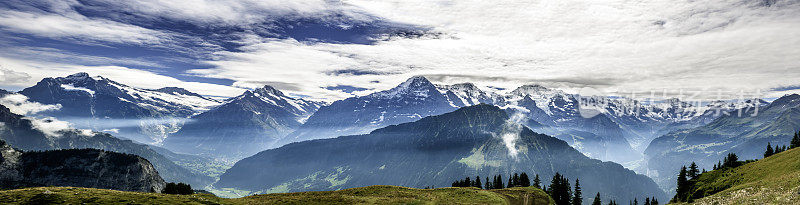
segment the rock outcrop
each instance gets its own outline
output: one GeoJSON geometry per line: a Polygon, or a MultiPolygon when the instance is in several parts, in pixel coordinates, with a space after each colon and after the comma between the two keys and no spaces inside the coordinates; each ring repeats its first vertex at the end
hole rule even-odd
{"type": "Polygon", "coordinates": [[[151,163],[143,158],[135,155],[112,152],[94,149],[75,149],[25,152],[14,149],[3,141],[0,141],[0,152],[2,156],[0,163],[0,185],[4,188],[12,188],[36,186],[66,186],[110,189],[126,191],[153,192],[160,192],[165,187],[165,183],[151,163]]]}

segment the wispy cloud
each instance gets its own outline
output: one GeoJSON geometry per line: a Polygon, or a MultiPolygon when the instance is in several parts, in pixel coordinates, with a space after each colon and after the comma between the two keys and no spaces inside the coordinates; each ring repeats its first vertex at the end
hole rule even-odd
{"type": "Polygon", "coordinates": [[[19,33],[24,33],[44,37],[64,39],[74,39],[83,41],[96,42],[98,41],[116,43],[128,43],[144,45],[149,44],[158,44],[170,40],[171,35],[166,33],[131,25],[103,19],[91,19],[78,14],[49,14],[15,11],[7,11],[0,11],[0,27],[7,31],[19,33]]]}
{"type": "Polygon", "coordinates": [[[227,25],[252,25],[267,22],[277,17],[308,18],[336,18],[333,13],[345,15],[350,18],[367,22],[375,18],[358,11],[354,6],[335,1],[317,0],[283,1],[277,0],[236,0],[232,1],[210,0],[171,1],[155,0],[131,1],[104,1],[99,1],[106,5],[102,8],[113,8],[144,16],[167,18],[204,24],[227,25]]]}
{"type": "Polygon", "coordinates": [[[49,136],[56,137],[61,136],[59,132],[65,130],[72,129],[72,125],[68,122],[59,120],[55,118],[51,117],[41,118],[26,117],[24,118],[30,120],[34,128],[39,130],[49,136]]]}
{"type": "MultiPolygon", "coordinates": [[[[61,104],[53,105],[42,104],[35,102],[30,102],[26,96],[19,94],[10,94],[0,98],[0,105],[7,107],[12,113],[25,116],[26,115],[30,115],[45,111],[57,110],[61,108],[61,104]]],[[[31,117],[23,117],[26,119],[30,120],[34,128],[39,130],[49,136],[61,136],[57,133],[62,130],[70,129],[72,125],[68,122],[59,120],[52,117],[39,118],[31,117]]]]}
{"type": "Polygon", "coordinates": [[[15,71],[0,67],[0,83],[9,84],[13,84],[25,82],[29,81],[31,78],[31,76],[24,72],[15,71]]]}
{"type": "Polygon", "coordinates": [[[62,107],[58,104],[54,105],[42,104],[35,102],[30,102],[26,96],[19,94],[10,94],[0,98],[0,104],[8,108],[12,113],[20,115],[27,115],[34,114],[45,111],[58,110],[62,107]]]}

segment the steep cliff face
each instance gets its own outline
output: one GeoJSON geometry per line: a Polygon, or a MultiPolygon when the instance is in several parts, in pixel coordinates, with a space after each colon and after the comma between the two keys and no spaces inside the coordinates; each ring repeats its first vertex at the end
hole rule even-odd
{"type": "Polygon", "coordinates": [[[0,140],[0,156],[0,181],[3,181],[2,185],[5,186],[6,182],[13,181],[21,181],[22,177],[18,169],[19,162],[22,152],[14,149],[9,146],[5,141],[0,140]]]}
{"type": "Polygon", "coordinates": [[[2,161],[0,165],[0,179],[3,188],[16,188],[22,186],[67,186],[110,189],[127,191],[156,192],[163,190],[165,183],[153,166],[146,159],[134,155],[91,149],[78,149],[43,151],[25,152],[14,149],[4,142],[0,140],[0,152],[2,152],[2,161]]]}

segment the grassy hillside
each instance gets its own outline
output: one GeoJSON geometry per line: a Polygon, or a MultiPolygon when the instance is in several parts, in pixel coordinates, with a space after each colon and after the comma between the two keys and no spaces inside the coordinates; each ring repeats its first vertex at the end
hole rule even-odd
{"type": "Polygon", "coordinates": [[[696,196],[706,196],[695,201],[694,203],[703,204],[796,204],[800,199],[800,149],[795,149],[788,150],[764,159],[754,162],[748,163],[739,167],[731,169],[717,170],[702,174],[697,183],[693,194],[696,196]]]}
{"type": "Polygon", "coordinates": [[[219,198],[209,194],[179,195],[118,191],[101,189],[66,187],[46,187],[30,188],[0,191],[0,204],[142,204],[552,204],[552,200],[541,190],[534,188],[512,188],[496,190],[481,190],[473,188],[453,188],[419,189],[391,186],[369,186],[335,191],[290,193],[257,195],[233,199],[219,198]]]}

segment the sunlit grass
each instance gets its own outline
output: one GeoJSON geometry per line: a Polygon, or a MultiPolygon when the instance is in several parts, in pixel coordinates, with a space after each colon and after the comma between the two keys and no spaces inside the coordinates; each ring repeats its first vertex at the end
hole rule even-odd
{"type": "Polygon", "coordinates": [[[550,198],[541,190],[534,188],[514,188],[494,190],[483,190],[475,188],[450,188],[420,189],[392,186],[371,186],[334,191],[286,193],[257,195],[239,198],[222,198],[207,194],[181,195],[117,191],[101,189],[66,187],[40,187],[0,191],[0,204],[142,204],[519,204],[523,203],[532,204],[552,204],[550,198]]]}

